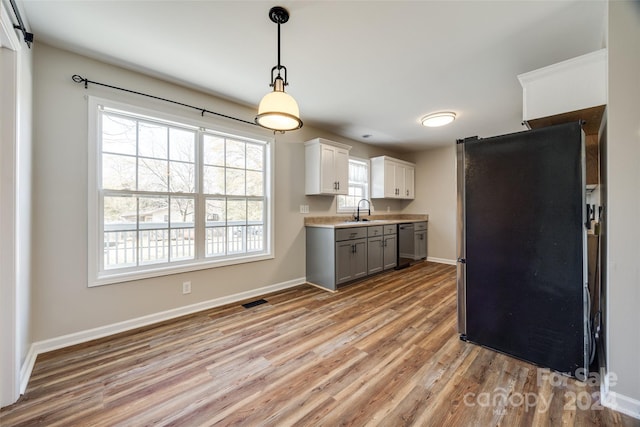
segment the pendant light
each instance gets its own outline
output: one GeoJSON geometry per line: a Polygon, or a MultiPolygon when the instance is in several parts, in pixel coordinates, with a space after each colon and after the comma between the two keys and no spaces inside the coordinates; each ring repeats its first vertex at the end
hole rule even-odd
{"type": "Polygon", "coordinates": [[[298,105],[294,98],[285,92],[285,88],[288,84],[286,67],[280,64],[280,24],[286,23],[289,18],[289,12],[281,6],[277,6],[270,9],[269,14],[270,20],[278,25],[278,44],[277,48],[278,64],[271,69],[271,82],[270,87],[273,87],[273,91],[264,96],[259,105],[258,114],[255,119],[256,124],[268,129],[275,131],[284,132],[301,128],[303,124],[300,118],[298,105]],[[277,75],[274,75],[277,70],[277,75]]]}

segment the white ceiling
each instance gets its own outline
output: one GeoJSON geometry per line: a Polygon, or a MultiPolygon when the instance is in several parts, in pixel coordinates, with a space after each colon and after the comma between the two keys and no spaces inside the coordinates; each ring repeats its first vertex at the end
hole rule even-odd
{"type": "Polygon", "coordinates": [[[99,1],[21,0],[28,23],[36,40],[192,87],[257,109],[257,104],[269,88],[271,66],[276,65],[276,25],[268,19],[268,10],[277,4],[290,10],[290,21],[282,26],[282,63],[289,70],[288,92],[297,99],[305,124],[325,129],[349,138],[401,150],[416,150],[453,143],[456,139],[477,135],[483,137],[522,130],[522,91],[516,75],[605,47],[606,7],[605,0],[551,1],[279,1],[233,1],[123,0],[99,1]],[[425,128],[419,125],[420,116],[440,110],[456,111],[459,119],[444,128],[425,128]]]}

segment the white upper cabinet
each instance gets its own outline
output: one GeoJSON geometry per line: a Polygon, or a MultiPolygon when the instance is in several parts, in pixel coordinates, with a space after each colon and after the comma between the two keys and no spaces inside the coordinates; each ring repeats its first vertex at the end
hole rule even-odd
{"type": "Polygon", "coordinates": [[[524,121],[545,117],[607,104],[607,49],[603,49],[526,73],[517,75],[523,89],[523,117],[524,121]]]}
{"type": "Polygon", "coordinates": [[[415,199],[415,166],[411,166],[406,168],[405,173],[405,191],[407,199],[415,199]]]}
{"type": "Polygon", "coordinates": [[[370,158],[371,164],[371,198],[415,199],[415,164],[385,156],[370,158]]]}
{"type": "Polygon", "coordinates": [[[305,195],[344,195],[348,194],[348,163],[350,146],[343,144],[320,138],[316,138],[305,143],[305,195]]]}

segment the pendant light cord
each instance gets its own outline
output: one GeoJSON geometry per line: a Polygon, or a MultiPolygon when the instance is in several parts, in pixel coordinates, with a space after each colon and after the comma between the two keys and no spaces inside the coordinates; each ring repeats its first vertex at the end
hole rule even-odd
{"type": "Polygon", "coordinates": [[[76,74],[72,76],[72,80],[76,83],[84,83],[85,89],[88,89],[88,85],[89,83],[113,89],[146,97],[170,103],[199,111],[204,118],[204,113],[212,114],[221,117],[256,126],[256,123],[219,113],[209,110],[184,103],[148,94],[99,82],[90,80],[79,75],[76,74]]]}
{"type": "Polygon", "coordinates": [[[278,75],[280,75],[280,71],[282,67],[281,65],[281,61],[280,36],[280,28],[281,24],[278,20],[277,27],[277,53],[278,59],[277,63],[278,75]]]}

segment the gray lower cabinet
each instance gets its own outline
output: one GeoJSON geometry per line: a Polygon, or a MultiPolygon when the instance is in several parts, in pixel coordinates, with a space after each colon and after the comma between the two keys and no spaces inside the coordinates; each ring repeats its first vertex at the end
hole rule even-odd
{"type": "Polygon", "coordinates": [[[374,274],[383,271],[384,266],[383,263],[384,250],[383,246],[384,242],[383,239],[383,235],[367,239],[367,258],[368,274],[374,274]]]}
{"type": "Polygon", "coordinates": [[[414,240],[415,260],[427,259],[427,229],[428,227],[427,222],[419,222],[414,225],[414,240]]]}
{"type": "Polygon", "coordinates": [[[335,273],[336,271],[335,281],[336,285],[344,283],[363,277],[367,275],[367,251],[366,238],[336,242],[335,273]]]}
{"type": "Polygon", "coordinates": [[[383,245],[383,269],[385,270],[393,268],[397,266],[397,227],[396,225],[384,226],[383,245]]]}
{"type": "Polygon", "coordinates": [[[397,225],[388,225],[386,226],[378,226],[368,227],[367,254],[368,274],[374,274],[388,269],[393,268],[397,265],[397,225]]]}
{"type": "Polygon", "coordinates": [[[367,276],[367,227],[340,228],[306,227],[306,277],[308,282],[324,287],[331,290],[336,290],[338,285],[367,276]]]}
{"type": "Polygon", "coordinates": [[[367,260],[368,274],[374,274],[383,271],[384,265],[384,251],[383,226],[374,226],[372,227],[367,227],[367,260]]]}
{"type": "Polygon", "coordinates": [[[348,282],[395,267],[397,263],[397,226],[395,224],[380,226],[365,226],[345,228],[315,227],[306,227],[306,277],[308,282],[333,290],[337,289],[338,285],[348,282]]]}

